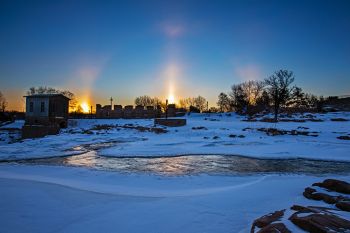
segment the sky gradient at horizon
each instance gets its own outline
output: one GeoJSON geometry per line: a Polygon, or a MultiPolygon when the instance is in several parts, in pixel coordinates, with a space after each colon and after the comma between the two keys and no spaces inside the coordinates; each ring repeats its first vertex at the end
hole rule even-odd
{"type": "Polygon", "coordinates": [[[134,97],[142,95],[158,96],[164,100],[171,92],[177,98],[201,95],[208,99],[210,106],[215,106],[219,92],[228,92],[232,84],[252,79],[262,80],[281,68],[292,70],[296,76],[295,84],[302,87],[306,91],[319,95],[350,95],[350,1],[180,1],[41,1],[0,1],[0,88],[9,102],[9,109],[21,110],[24,102],[21,97],[30,86],[46,86],[71,90],[82,101],[89,101],[93,106],[97,103],[108,104],[111,96],[120,104],[133,104],[134,97]]]}

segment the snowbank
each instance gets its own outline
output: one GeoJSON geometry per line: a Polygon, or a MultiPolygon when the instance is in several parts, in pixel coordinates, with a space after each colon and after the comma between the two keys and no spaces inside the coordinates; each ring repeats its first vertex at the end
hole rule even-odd
{"type": "MultiPolygon", "coordinates": [[[[312,205],[316,202],[302,197],[302,191],[308,186],[327,177],[318,177],[295,175],[241,176],[230,177],[226,176],[205,176],[163,177],[147,175],[122,175],[117,173],[96,171],[78,168],[39,166],[7,165],[2,164],[0,168],[0,205],[2,209],[0,216],[1,229],[5,232],[147,232],[248,232],[254,219],[272,211],[285,208],[293,204],[306,205],[312,205]]],[[[348,181],[350,177],[336,177],[348,181]]],[[[325,207],[329,205],[322,203],[325,207]]]]}

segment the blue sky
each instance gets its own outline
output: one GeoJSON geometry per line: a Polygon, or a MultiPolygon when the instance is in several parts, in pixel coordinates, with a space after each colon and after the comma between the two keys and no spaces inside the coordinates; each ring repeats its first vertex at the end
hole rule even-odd
{"type": "Polygon", "coordinates": [[[209,100],[210,105],[215,105],[217,96],[221,91],[228,92],[232,84],[251,79],[264,79],[275,71],[282,68],[293,70],[296,76],[296,83],[307,91],[320,95],[337,95],[350,94],[350,1],[173,1],[36,1],[0,1],[0,89],[8,98],[9,108],[18,109],[23,103],[22,96],[29,87],[43,85],[72,90],[83,102],[108,104],[110,95],[120,104],[132,104],[134,97],[145,94],[165,98],[172,94],[177,98],[201,95],[209,100]]]}

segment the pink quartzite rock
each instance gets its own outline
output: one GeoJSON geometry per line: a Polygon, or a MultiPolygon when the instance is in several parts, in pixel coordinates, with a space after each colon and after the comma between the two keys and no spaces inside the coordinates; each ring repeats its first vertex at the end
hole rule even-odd
{"type": "Polygon", "coordinates": [[[257,227],[262,228],[267,226],[273,222],[278,220],[282,217],[283,217],[285,210],[279,210],[281,211],[276,211],[272,213],[265,215],[259,218],[254,221],[251,230],[251,232],[254,232],[255,227],[257,227]]]}
{"type": "Polygon", "coordinates": [[[328,208],[308,207],[294,206],[291,208],[295,210],[300,209],[296,212],[288,219],[293,223],[302,229],[308,232],[315,233],[341,232],[350,232],[350,221],[339,217],[336,215],[331,213],[328,208]]]}
{"type": "Polygon", "coordinates": [[[350,184],[344,181],[342,181],[334,179],[327,179],[320,183],[314,183],[313,186],[317,186],[341,193],[348,194],[350,194],[350,184]]]}

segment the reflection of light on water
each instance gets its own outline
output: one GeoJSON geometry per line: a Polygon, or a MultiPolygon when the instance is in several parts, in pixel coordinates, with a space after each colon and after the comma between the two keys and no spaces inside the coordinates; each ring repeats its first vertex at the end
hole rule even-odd
{"type": "Polygon", "coordinates": [[[73,147],[72,150],[75,151],[81,151],[85,149],[81,146],[75,146],[77,147],[73,147]]]}
{"type": "Polygon", "coordinates": [[[96,152],[94,151],[90,151],[81,155],[72,156],[64,158],[64,159],[63,163],[68,165],[75,166],[81,166],[94,167],[97,163],[97,159],[96,152]]]}
{"type": "Polygon", "coordinates": [[[172,176],[196,174],[220,174],[233,175],[246,174],[269,173],[282,173],[327,174],[350,174],[350,162],[320,161],[301,159],[271,159],[267,160],[233,156],[207,155],[193,155],[173,157],[123,157],[125,158],[99,156],[96,151],[91,151],[86,153],[67,157],[24,160],[25,163],[40,164],[53,164],[84,167],[101,170],[113,171],[125,173],[135,173],[154,174],[172,176]]]}
{"type": "Polygon", "coordinates": [[[150,166],[150,171],[156,173],[163,173],[175,175],[180,175],[189,173],[192,169],[187,165],[192,164],[193,159],[190,157],[181,156],[179,157],[166,157],[156,158],[155,161],[154,165],[150,166]]]}

